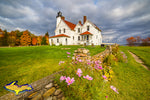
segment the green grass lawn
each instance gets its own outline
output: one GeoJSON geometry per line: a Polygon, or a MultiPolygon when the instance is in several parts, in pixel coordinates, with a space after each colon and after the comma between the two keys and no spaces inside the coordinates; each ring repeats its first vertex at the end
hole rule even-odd
{"type": "Polygon", "coordinates": [[[147,65],[149,68],[150,70],[150,46],[146,46],[144,47],[128,47],[129,50],[135,54],[140,58],[142,59],[146,66],[147,65]]]}
{"type": "MultiPolygon", "coordinates": [[[[75,50],[81,46],[40,46],[38,47],[24,47],[4,48],[0,48],[0,96],[5,95],[3,94],[9,93],[2,87],[5,85],[11,82],[11,81],[18,80],[19,85],[23,84],[30,83],[49,75],[59,70],[61,68],[58,64],[60,60],[66,60],[68,59],[66,53],[67,52],[71,52],[72,55],[74,51],[75,50]],[[63,50],[60,48],[72,48],[68,50],[63,50]]],[[[104,85],[103,89],[101,91],[101,88],[103,84],[102,83],[100,84],[96,83],[96,79],[94,79],[91,83],[96,85],[91,85],[90,91],[92,91],[92,94],[93,98],[100,98],[97,100],[105,100],[105,96],[108,96],[107,100],[150,100],[150,71],[147,70],[134,60],[134,58],[128,53],[128,49],[132,51],[135,54],[138,50],[137,55],[143,57],[143,59],[147,60],[147,64],[150,65],[149,58],[149,56],[142,56],[144,55],[148,55],[149,49],[150,47],[129,47],[121,46],[120,49],[122,51],[127,55],[128,63],[119,62],[115,63],[111,66],[114,72],[114,74],[111,82],[104,85]],[[116,93],[110,89],[110,85],[111,85],[115,86],[118,90],[119,94],[116,93]],[[98,94],[99,95],[94,95],[94,94],[98,94]],[[99,90],[99,93],[95,93],[98,92],[99,90]]],[[[94,55],[104,50],[105,49],[97,46],[95,47],[88,46],[90,47],[85,47],[90,50],[91,55],[94,55]]],[[[72,84],[76,84],[77,79],[76,81],[72,84]]],[[[83,92],[82,88],[80,88],[83,92]]],[[[88,97],[88,93],[86,96],[88,97]]],[[[75,92],[74,90],[73,93],[75,92]]]]}
{"type": "MultiPolygon", "coordinates": [[[[24,84],[29,83],[29,84],[33,82],[51,74],[59,70],[60,68],[60,66],[58,64],[60,60],[67,60],[67,56],[66,52],[71,52],[72,56],[75,49],[76,50],[77,48],[81,48],[81,46],[36,46],[34,47],[20,47],[4,48],[0,48],[0,96],[4,95],[5,94],[9,92],[2,87],[5,85],[13,81],[17,80],[19,85],[24,84]],[[70,48],[72,49],[64,50],[60,49],[63,48],[70,48]]],[[[102,48],[99,46],[94,47],[88,46],[84,48],[86,48],[90,50],[91,55],[94,55],[104,50],[104,48],[102,48]]]]}

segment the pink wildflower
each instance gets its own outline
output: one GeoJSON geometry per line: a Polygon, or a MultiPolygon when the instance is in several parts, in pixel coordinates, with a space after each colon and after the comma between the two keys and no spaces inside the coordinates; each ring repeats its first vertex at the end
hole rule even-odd
{"type": "Polygon", "coordinates": [[[67,54],[72,54],[69,52],[67,52],[67,54]]]}
{"type": "Polygon", "coordinates": [[[108,98],[108,96],[104,96],[107,98],[108,98]]]}
{"type": "Polygon", "coordinates": [[[66,85],[69,85],[73,83],[75,81],[73,77],[72,79],[69,77],[66,78],[66,83],[69,83],[66,85]]]}
{"type": "Polygon", "coordinates": [[[60,79],[60,81],[62,81],[66,79],[66,76],[61,76],[60,79]]]}
{"type": "Polygon", "coordinates": [[[64,63],[64,61],[60,61],[59,64],[60,65],[62,63],[64,63]]]}
{"type": "Polygon", "coordinates": [[[71,56],[66,56],[69,58],[71,56]]]}
{"type": "Polygon", "coordinates": [[[78,69],[76,74],[80,77],[81,77],[82,71],[81,69],[78,69]]]}
{"type": "Polygon", "coordinates": [[[89,61],[87,64],[90,65],[89,61]]]}
{"type": "Polygon", "coordinates": [[[104,75],[101,76],[105,79],[106,79],[108,78],[104,75]]]}
{"type": "Polygon", "coordinates": [[[80,59],[76,58],[77,61],[80,59]]]}
{"type": "Polygon", "coordinates": [[[98,70],[99,69],[103,70],[102,66],[98,66],[98,70]]]}
{"type": "Polygon", "coordinates": [[[82,62],[82,60],[80,59],[77,61],[82,62]]]}
{"type": "Polygon", "coordinates": [[[75,63],[76,64],[77,64],[76,60],[75,63]]]}
{"type": "Polygon", "coordinates": [[[111,85],[110,88],[118,94],[119,94],[118,90],[116,89],[117,88],[111,85]]]}
{"type": "Polygon", "coordinates": [[[93,78],[88,75],[82,77],[89,80],[93,80],[93,78]]]}

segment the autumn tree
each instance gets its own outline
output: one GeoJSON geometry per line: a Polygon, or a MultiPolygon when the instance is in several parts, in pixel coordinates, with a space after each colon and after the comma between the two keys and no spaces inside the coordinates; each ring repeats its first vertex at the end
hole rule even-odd
{"type": "Polygon", "coordinates": [[[27,30],[23,32],[23,34],[20,39],[20,42],[22,46],[27,46],[31,44],[31,37],[28,30],[27,30]]]}
{"type": "Polygon", "coordinates": [[[148,38],[142,39],[142,44],[140,45],[145,46],[149,46],[150,44],[150,37],[146,37],[148,38]]]}
{"type": "Polygon", "coordinates": [[[8,37],[8,33],[6,29],[2,32],[4,32],[4,35],[2,39],[2,45],[4,46],[8,46],[8,42],[7,41],[8,37]]]}
{"type": "Polygon", "coordinates": [[[10,47],[11,46],[15,46],[16,38],[16,32],[14,31],[9,32],[11,33],[7,33],[9,34],[8,37],[7,41],[10,47]]]}
{"type": "Polygon", "coordinates": [[[45,34],[46,42],[46,44],[49,45],[49,35],[47,31],[45,34]]]}
{"type": "Polygon", "coordinates": [[[38,38],[34,37],[32,39],[32,45],[36,45],[37,43],[37,39],[38,38]]]}
{"type": "Polygon", "coordinates": [[[3,44],[4,34],[4,32],[1,28],[0,31],[0,46],[4,45],[3,44]]]}
{"type": "Polygon", "coordinates": [[[139,36],[136,37],[136,42],[139,43],[141,42],[141,37],[139,36]]]}
{"type": "Polygon", "coordinates": [[[40,45],[41,45],[42,40],[42,36],[38,36],[37,39],[37,44],[40,45]]]}
{"type": "Polygon", "coordinates": [[[17,46],[20,45],[20,39],[23,33],[22,31],[16,30],[15,29],[16,35],[16,43],[15,43],[17,46]]]}
{"type": "Polygon", "coordinates": [[[132,37],[130,37],[126,39],[129,45],[134,45],[135,41],[136,43],[136,38],[132,37]]]}

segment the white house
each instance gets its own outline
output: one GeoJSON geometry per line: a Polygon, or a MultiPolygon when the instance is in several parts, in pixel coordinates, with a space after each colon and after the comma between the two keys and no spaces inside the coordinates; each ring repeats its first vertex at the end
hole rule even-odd
{"type": "Polygon", "coordinates": [[[80,20],[77,24],[74,24],[68,21],[66,21],[64,16],[61,15],[63,14],[59,11],[57,16],[55,17],[57,18],[56,23],[55,35],[50,37],[49,40],[50,45],[54,44],[57,45],[61,45],[59,44],[66,45],[93,45],[91,44],[97,45],[101,45],[102,43],[102,36],[101,31],[96,25],[91,22],[92,21],[87,20],[86,16],[84,16],[83,21],[83,25],[80,20]]]}

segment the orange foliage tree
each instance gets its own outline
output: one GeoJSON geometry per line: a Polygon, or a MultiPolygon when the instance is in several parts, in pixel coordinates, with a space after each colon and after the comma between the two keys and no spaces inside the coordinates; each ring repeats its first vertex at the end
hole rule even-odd
{"type": "Polygon", "coordinates": [[[20,39],[20,42],[22,46],[27,46],[31,44],[31,37],[28,30],[27,30],[23,32],[23,34],[20,39]]]}
{"type": "Polygon", "coordinates": [[[130,37],[126,39],[129,45],[134,45],[134,42],[136,42],[136,38],[132,37],[130,37]]]}
{"type": "Polygon", "coordinates": [[[38,38],[34,37],[32,39],[32,45],[36,45],[37,43],[37,39],[38,38]]]}

